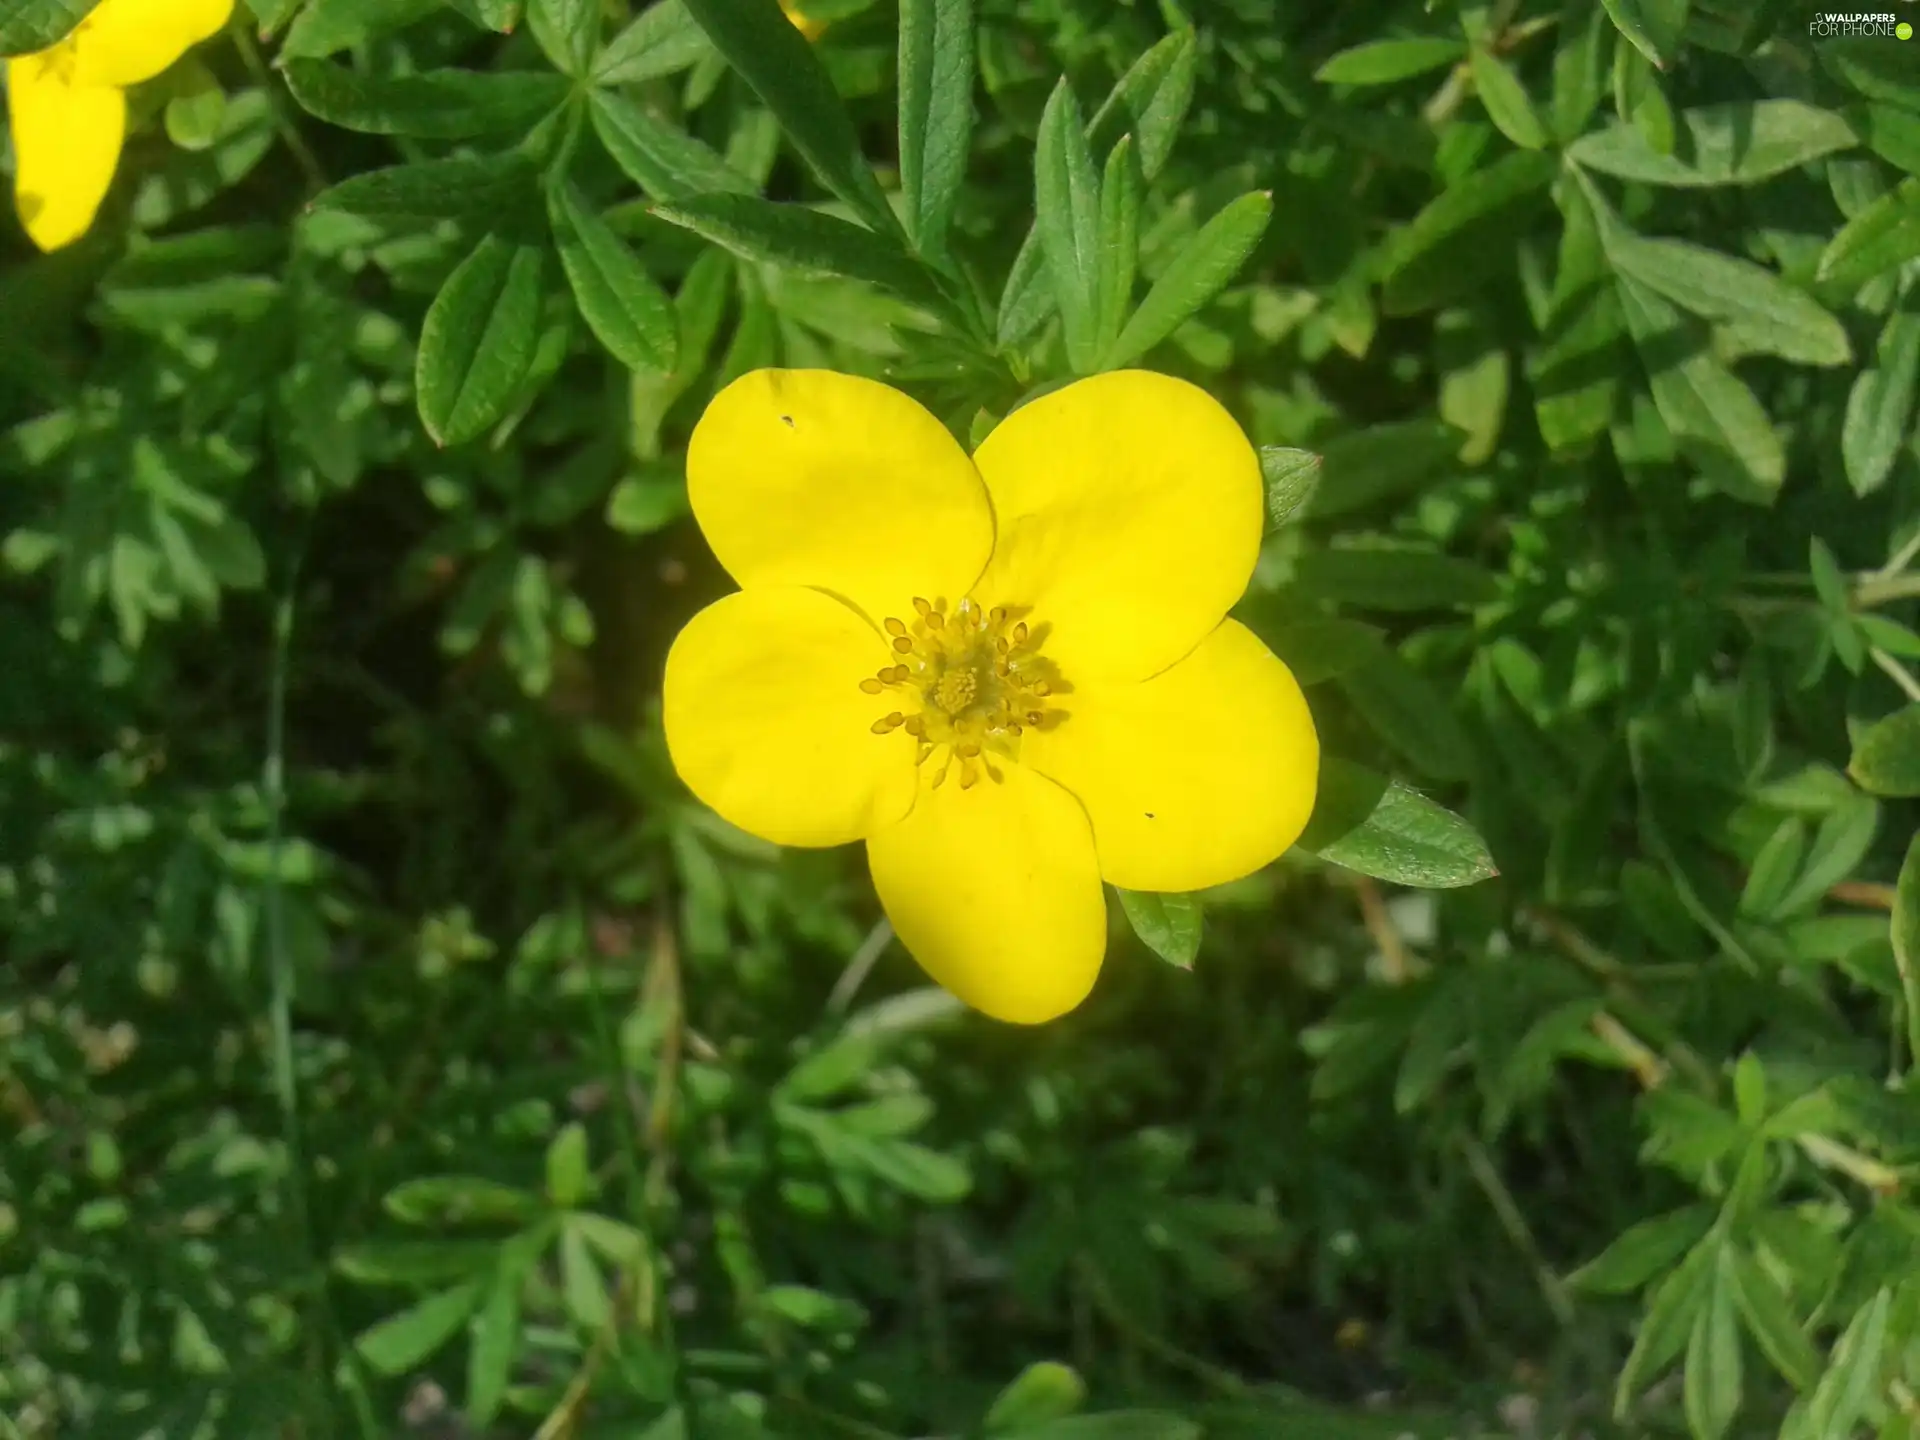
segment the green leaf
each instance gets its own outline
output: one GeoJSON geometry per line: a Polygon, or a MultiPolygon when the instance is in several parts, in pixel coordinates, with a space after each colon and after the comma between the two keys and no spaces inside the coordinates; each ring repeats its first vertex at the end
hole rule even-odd
{"type": "Polygon", "coordinates": [[[1119,369],[1146,354],[1223,290],[1259,243],[1272,216],[1271,192],[1252,192],[1236,198],[1199,229],[1157,279],[1100,364],[1102,369],[1119,369]]]}
{"type": "Polygon", "coordinates": [[[430,306],[423,324],[416,363],[416,396],[423,424],[438,445],[457,445],[475,438],[504,417],[533,361],[543,289],[544,249],[488,234],[453,271],[430,306]]]}
{"type": "Polygon", "coordinates": [[[1020,344],[1038,330],[1051,312],[1052,298],[1047,285],[1047,265],[1037,225],[1029,231],[1010,269],[997,313],[995,333],[999,344],[1006,348],[1020,344]]]}
{"type": "Polygon", "coordinates": [[[172,81],[178,91],[167,100],[162,124],[171,142],[182,150],[197,151],[208,149],[218,139],[224,121],[226,98],[215,76],[197,57],[189,56],[178,64],[172,74],[172,81]]]}
{"type": "Polygon", "coordinates": [[[309,0],[290,26],[279,47],[279,59],[319,58],[364,44],[380,36],[402,29],[440,8],[440,0],[309,0]]]}
{"type": "Polygon", "coordinates": [[[1442,37],[1415,37],[1370,41],[1336,53],[1316,69],[1314,78],[1324,83],[1360,86],[1391,84],[1455,63],[1466,55],[1468,49],[1460,40],[1442,37]]]}
{"type": "Polygon", "coordinates": [[[1847,479],[1855,494],[1863,497],[1878,490],[1887,481],[1911,432],[1917,381],[1920,382],[1920,307],[1909,304],[1896,309],[1888,318],[1877,343],[1874,364],[1857,375],[1848,397],[1841,434],[1841,452],[1847,479]]]}
{"type": "Polygon", "coordinates": [[[490,1266],[497,1246],[489,1240],[372,1241],[334,1249],[330,1265],[341,1276],[357,1284],[407,1286],[441,1285],[480,1274],[490,1266]]]}
{"type": "Polygon", "coordinates": [[[1143,183],[1130,134],[1122,137],[1109,154],[1100,189],[1101,203],[1096,331],[1101,351],[1110,351],[1131,306],[1138,256],[1138,227],[1143,183]]]}
{"type": "Polygon", "coordinates": [[[1866,727],[1857,738],[1847,771],[1861,788],[1875,795],[1903,798],[1920,796],[1920,704],[1911,704],[1866,727]]]}
{"type": "Polygon", "coordinates": [[[1151,181],[1160,174],[1178,137],[1193,96],[1197,63],[1197,46],[1193,30],[1182,27],[1171,32],[1142,55],[1119,80],[1087,127],[1088,142],[1096,152],[1111,145],[1123,130],[1134,134],[1143,179],[1151,181]]]}
{"type": "Polygon", "coordinates": [[[1497,596],[1498,585],[1487,571],[1472,562],[1431,550],[1401,546],[1311,550],[1298,559],[1294,578],[1301,590],[1318,598],[1382,611],[1415,611],[1470,606],[1497,596]]]}
{"type": "Polygon", "coordinates": [[[1663,1275],[1706,1234],[1716,1216],[1713,1207],[1696,1203],[1629,1226],[1597,1256],[1567,1278],[1570,1286],[1595,1294],[1614,1295],[1633,1293],[1663,1275]]]}
{"type": "Polygon", "coordinates": [[[620,168],[654,200],[672,201],[715,192],[752,194],[758,188],[706,144],[680,129],[656,120],[623,95],[607,90],[595,90],[590,97],[590,114],[595,133],[620,168]]]}
{"type": "Polygon", "coordinates": [[[988,1436],[1011,1436],[1030,1427],[1041,1425],[1072,1415],[1084,1404],[1087,1392],[1084,1383],[1073,1369],[1057,1362],[1041,1361],[1030,1365],[995,1398],[983,1421],[983,1429],[988,1436]]]}
{"type": "Polygon", "coordinates": [[[1842,116],[1797,100],[1773,99],[1727,103],[1684,110],[1679,117],[1682,134],[1672,155],[1655,150],[1636,126],[1622,123],[1583,136],[1568,148],[1568,156],[1581,166],[1625,179],[1666,186],[1689,187],[1755,183],[1857,144],[1854,132],[1842,116]]]}
{"type": "Polygon", "coordinates": [[[101,0],[0,0],[0,57],[10,57],[46,49],[72,32],[101,0]]]}
{"type": "Polygon", "coordinates": [[[589,207],[572,184],[563,182],[549,190],[549,214],[559,255],[582,316],[608,351],[630,369],[666,372],[674,368],[679,325],[671,302],[620,238],[589,207]]]}
{"type": "Polygon", "coordinates": [[[441,1227],[466,1223],[522,1223],[536,1218],[540,1208],[534,1195],[485,1178],[463,1175],[423,1176],[397,1184],[383,1199],[384,1208],[403,1223],[441,1227]]]}
{"type": "Polygon", "coordinates": [[[363,133],[451,139],[525,130],[566,99],[567,83],[560,75],[531,70],[485,73],[446,69],[401,76],[372,76],[321,60],[293,59],[282,64],[289,90],[304,110],[327,123],[363,133]]]}
{"type": "Polygon", "coordinates": [[[775,1093],[780,1098],[793,1103],[830,1098],[853,1086],[876,1066],[881,1048],[878,1038],[861,1032],[842,1035],[796,1064],[780,1082],[775,1093]]]}
{"type": "Polygon", "coordinates": [[[1461,435],[1452,426],[1433,420],[1410,420],[1374,426],[1328,440],[1323,453],[1320,483],[1313,493],[1308,513],[1316,520],[1346,515],[1418,487],[1452,465],[1460,447],[1461,435]]]}
{"type": "Polygon", "coordinates": [[[1728,1247],[1726,1275],[1737,1308],[1749,1332],[1781,1375],[1799,1391],[1810,1391],[1816,1385],[1823,1369],[1821,1359],[1793,1311],[1787,1294],[1762,1263],[1749,1251],[1728,1247]]]}
{"type": "Polygon", "coordinates": [[[1097,366],[1100,194],[1079,106],[1064,76],[1050,96],[1041,121],[1035,152],[1036,223],[1053,297],[1063,321],[1068,358],[1075,374],[1090,374],[1097,366]]]}
{"type": "Polygon", "coordinates": [[[964,176],[974,120],[973,99],[974,53],[973,0],[901,0],[898,51],[899,96],[898,113],[900,176],[908,232],[920,254],[935,259],[945,254],[947,232],[964,176]]]}
{"type": "Polygon", "coordinates": [[[532,161],[518,151],[496,156],[441,159],[365,171],[323,191],[311,202],[315,209],[341,211],[371,218],[405,217],[423,219],[493,217],[521,213],[534,198],[533,187],[539,173],[532,161]]]}
{"type": "Polygon", "coordinates": [[[834,273],[877,284],[914,304],[938,306],[944,303],[925,270],[892,241],[848,222],[801,205],[773,203],[753,196],[717,194],[690,198],[656,207],[655,216],[683,227],[744,258],[801,270],[834,273]]]}
{"type": "Polygon", "coordinates": [[[1831,366],[1850,363],[1853,353],[1845,330],[1838,320],[1815,300],[1761,266],[1684,241],[1642,237],[1616,221],[1602,226],[1607,257],[1619,273],[1699,316],[1714,321],[1741,350],[1773,354],[1801,364],[1831,366]]]}
{"type": "Polygon", "coordinates": [[[646,9],[601,50],[591,73],[596,86],[615,87],[631,85],[685,70],[713,53],[713,46],[680,0],[661,0],[646,9]]]}
{"type": "Polygon", "coordinates": [[[1616,48],[1613,83],[1616,111],[1620,119],[1637,129],[1650,148],[1662,156],[1673,156],[1678,140],[1678,122],[1657,71],[1640,52],[1629,46],[1616,48]]]}
{"type": "Polygon", "coordinates": [[[1648,372],[1654,401],[1681,451],[1724,490],[1738,498],[1767,504],[1785,480],[1785,449],[1753,391],[1713,356],[1704,338],[1691,330],[1681,313],[1656,292],[1624,275],[1617,278],[1621,308],[1648,372]]]}
{"type": "Polygon", "coordinates": [[[513,1253],[520,1248],[511,1242],[503,1248],[483,1306],[473,1319],[465,1413],[473,1425],[484,1428],[492,1423],[504,1399],[511,1368],[520,1340],[520,1293],[525,1273],[513,1253]]]}
{"type": "Polygon", "coordinates": [[[570,1224],[562,1231],[558,1248],[558,1255],[562,1300],[569,1318],[586,1330],[596,1333],[606,1327],[612,1316],[607,1283],[584,1234],[577,1226],[570,1224]]]}
{"type": "Polygon", "coordinates": [[[562,1127],[549,1145],[545,1161],[547,1197],[558,1209],[575,1209],[588,1195],[591,1183],[587,1136],[583,1126],[575,1122],[562,1127]]]}
{"type": "Polygon", "coordinates": [[[1471,54],[1470,63],[1476,90],[1489,117],[1505,137],[1517,146],[1531,150],[1545,148],[1549,137],[1522,84],[1509,66],[1489,50],[1476,46],[1471,54]]]}
{"type": "Polygon", "coordinates": [[[589,73],[599,39],[602,8],[600,0],[527,0],[527,19],[534,38],[550,62],[565,76],[582,77],[589,73]]]}
{"type": "Polygon", "coordinates": [[[1498,874],[1483,840],[1467,821],[1406,787],[1358,765],[1323,755],[1314,812],[1296,847],[1345,868],[1397,884],[1421,888],[1455,888],[1477,883],[1498,874]]]}
{"type": "Polygon", "coordinates": [[[402,1375],[418,1367],[457,1333],[481,1302],[480,1283],[470,1282],[436,1294],[362,1332],[354,1341],[354,1348],[364,1362],[384,1376],[402,1375]]]}
{"type": "Polygon", "coordinates": [[[1718,1262],[1709,1276],[1707,1293],[1694,1322],[1686,1353],[1683,1393],[1684,1410],[1695,1440],[1722,1440],[1739,1409],[1743,1385],[1743,1365],[1731,1285],[1727,1278],[1726,1247],[1722,1246],[1718,1262]]]}
{"type": "Polygon", "coordinates": [[[1284,662],[1302,686],[1312,686],[1370,662],[1380,653],[1382,632],[1375,627],[1347,618],[1316,619],[1277,624],[1262,624],[1256,611],[1245,619],[1278,658],[1284,662]]]}
{"type": "Polygon", "coordinates": [[[892,238],[900,235],[900,227],[863,154],[854,126],[813,48],[770,0],[681,0],[724,58],[748,83],[822,182],[875,230],[892,238]]]}
{"type": "Polygon", "coordinates": [[[1634,1400],[1647,1383],[1667,1367],[1686,1345],[1703,1304],[1719,1246],[1710,1240],[1694,1248],[1654,1291],[1632,1348],[1616,1382],[1614,1410],[1616,1419],[1625,1419],[1634,1400]]]}
{"type": "Polygon", "coordinates": [[[1523,150],[1510,153],[1448,186],[1389,241],[1384,262],[1382,306],[1388,315],[1409,315],[1435,307],[1476,287],[1497,269],[1510,262],[1525,215],[1537,205],[1558,171],[1557,159],[1543,151],[1523,150]]]}
{"type": "Polygon", "coordinates": [[[1888,1336],[1888,1317],[1892,1302],[1892,1291],[1883,1287],[1854,1316],[1833,1351],[1829,1367],[1813,1394],[1807,1411],[1813,1433],[1828,1440],[1851,1436],[1880,1387],[1888,1336]]]}
{"type": "Polygon", "coordinates": [[[1376,733],[1423,774],[1442,781],[1470,778],[1476,767],[1474,747],[1445,693],[1391,649],[1384,647],[1364,663],[1342,672],[1337,681],[1353,707],[1376,733]]]}
{"type": "Polygon", "coordinates": [[[1663,68],[1678,55],[1688,11],[1688,0],[1603,0],[1605,10],[1620,32],[1655,65],[1663,68]]]}
{"type": "Polygon", "coordinates": [[[1268,523],[1273,529],[1289,524],[1317,487],[1323,464],[1322,457],[1310,451],[1288,447],[1267,446],[1259,451],[1267,503],[1268,523]]]}
{"type": "Polygon", "coordinates": [[[1889,935],[1906,1021],[1910,1055],[1920,1054],[1920,832],[1910,842],[1896,880],[1889,935]]]}
{"type": "Polygon", "coordinates": [[[1906,179],[1847,223],[1828,243],[1819,259],[1816,280],[1844,289],[1852,289],[1920,255],[1920,179],[1906,179]]]}
{"type": "Polygon", "coordinates": [[[1202,936],[1204,914],[1200,901],[1191,895],[1128,891],[1116,887],[1123,910],[1137,937],[1160,958],[1180,969],[1191,969],[1197,956],[1202,936]]]}

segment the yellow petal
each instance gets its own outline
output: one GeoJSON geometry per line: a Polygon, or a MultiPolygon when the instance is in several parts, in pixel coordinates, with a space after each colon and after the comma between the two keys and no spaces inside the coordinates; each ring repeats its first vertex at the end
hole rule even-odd
{"type": "Polygon", "coordinates": [[[124,139],[126,112],[124,96],[117,89],[76,83],[70,41],[44,51],[7,62],[9,120],[16,158],[15,190],[18,213],[32,241],[48,252],[74,241],[86,232],[108,191],[124,139]]]}
{"type": "Polygon", "coordinates": [[[817,39],[827,28],[824,22],[815,21],[806,15],[800,5],[791,0],[780,0],[781,9],[791,24],[809,41],[817,39]]]}
{"type": "Polygon", "coordinates": [[[872,876],[887,915],[905,947],[935,980],[966,1003],[997,1019],[1028,1024],[1050,1020],[1074,1008],[1090,991],[1103,957],[1106,934],[1105,902],[1086,814],[1072,796],[1050,781],[1018,765],[1006,765],[999,784],[983,776],[969,789],[960,789],[957,767],[936,790],[927,775],[914,810],[903,822],[871,837],[867,845],[872,876]]]}
{"type": "Polygon", "coordinates": [[[958,601],[979,574],[992,546],[992,517],[985,489],[965,452],[933,415],[907,395],[871,380],[818,370],[757,370],[734,381],[711,402],[691,437],[687,466],[691,507],[716,557],[744,588],[781,583],[813,586],[844,596],[876,620],[905,613],[912,596],[958,601]]]}
{"type": "Polygon", "coordinates": [[[79,78],[88,83],[124,87],[150,79],[174,64],[190,47],[216,34],[228,22],[234,0],[102,0],[69,38],[77,57],[79,78]]]}
{"type": "Polygon", "coordinates": [[[1177,665],[1144,682],[1078,686],[1060,702],[1069,717],[1056,728],[1029,730],[1022,742],[1022,760],[1071,790],[1090,814],[1102,878],[1125,889],[1186,892],[1238,879],[1273,861],[1298,839],[1313,808],[1318,774],[1318,739],[1302,691],[1287,667],[1241,624],[1228,619],[1177,665]]]}
{"type": "Polygon", "coordinates": [[[1244,591],[1255,564],[1263,526],[1262,480],[1257,454],[1230,414],[1205,392],[1181,380],[1144,371],[1121,371],[1082,380],[1013,411],[988,437],[974,458],[992,496],[998,531],[993,559],[974,592],[984,603],[1032,607],[1031,620],[1049,626],[1044,650],[1074,685],[1086,677],[1141,679],[1176,661],[1210,632],[1244,591]]]}
{"type": "Polygon", "coordinates": [[[675,769],[695,795],[729,822],[766,840],[793,846],[834,846],[864,838],[906,815],[914,796],[913,742],[906,734],[875,735],[869,727],[889,709],[886,699],[861,693],[858,682],[887,664],[890,654],[871,626],[845,604],[817,590],[775,586],[732,594],[699,612],[676,637],[665,668],[663,703],[665,736],[675,769]]]}

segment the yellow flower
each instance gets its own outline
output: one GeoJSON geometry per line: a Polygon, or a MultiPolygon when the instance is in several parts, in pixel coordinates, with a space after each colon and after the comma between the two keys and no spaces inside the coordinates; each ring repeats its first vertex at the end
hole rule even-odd
{"type": "Polygon", "coordinates": [[[42,250],[52,251],[85,234],[108,190],[123,143],[126,124],[125,89],[164,72],[191,46],[219,31],[231,14],[232,0],[103,0],[67,37],[45,50],[10,59],[7,64],[9,118],[16,159],[16,204],[27,233],[42,250]]]}
{"type": "Polygon", "coordinates": [[[737,826],[781,845],[830,846],[864,839],[878,895],[902,943],[940,984],[989,1016],[1032,1024],[1066,1013],[1089,993],[1103,956],[1108,921],[1101,881],[1145,891],[1186,892],[1241,878],[1274,860],[1299,837],[1314,803],[1319,745],[1303,694],[1287,667],[1227,613],[1250,579],[1264,527],[1261,472],[1255,451],[1226,410],[1197,387],[1159,374],[1125,370],[1080,381],[1016,409],[970,458],[935,417],[908,396],[876,382],[820,370],[756,370],[714,398],[695,430],[687,459],[692,510],[718,558],[742,588],[697,614],[674,641],[663,682],[666,741],[676,770],[698,798],[737,826]]]}
{"type": "Polygon", "coordinates": [[[782,11],[795,28],[809,41],[817,39],[827,28],[826,24],[808,17],[797,0],[779,0],[782,11]]]}

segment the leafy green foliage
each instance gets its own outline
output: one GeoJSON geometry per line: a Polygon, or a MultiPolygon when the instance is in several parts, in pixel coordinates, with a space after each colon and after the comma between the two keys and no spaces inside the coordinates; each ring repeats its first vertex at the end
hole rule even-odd
{"type": "MultiPolygon", "coordinates": [[[[8,1437],[460,1434],[1049,1440],[1376,1440],[1404,1436],[1907,1437],[1920,1391],[1920,1211],[1912,1204],[1920,1027],[1920,488],[1920,98],[1909,42],[1830,36],[1735,0],[1144,7],[1085,0],[811,0],[806,37],[772,0],[250,0],[229,31],[132,93],[132,137],[93,233],[52,256],[0,240],[0,1114],[0,1410],[8,1437]],[[720,823],[675,781],[657,721],[660,668],[677,626],[727,587],[692,524],[683,463],[691,427],[719,386],[762,365],[836,368],[901,385],[970,443],[1023,400],[1084,374],[1139,364],[1201,384],[1259,449],[1268,522],[1251,587],[1234,610],[1305,686],[1321,757],[1312,821],[1280,863],[1202,894],[1119,893],[1107,968],[1085,1009],[1041,1032],[994,1027],[915,975],[852,854],[778,850],[720,823]]],[[[80,21],[85,0],[0,0],[0,52],[42,49],[80,21]]]]}

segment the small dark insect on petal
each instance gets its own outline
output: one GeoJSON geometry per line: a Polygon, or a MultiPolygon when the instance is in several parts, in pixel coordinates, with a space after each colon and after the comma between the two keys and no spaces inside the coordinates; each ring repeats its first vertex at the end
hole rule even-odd
{"type": "Polygon", "coordinates": [[[1150,820],[1156,818],[1153,812],[1143,812],[1146,818],[1150,820]]]}
{"type": "Polygon", "coordinates": [[[789,415],[783,415],[779,418],[790,428],[796,428],[794,418],[789,415]]]}

